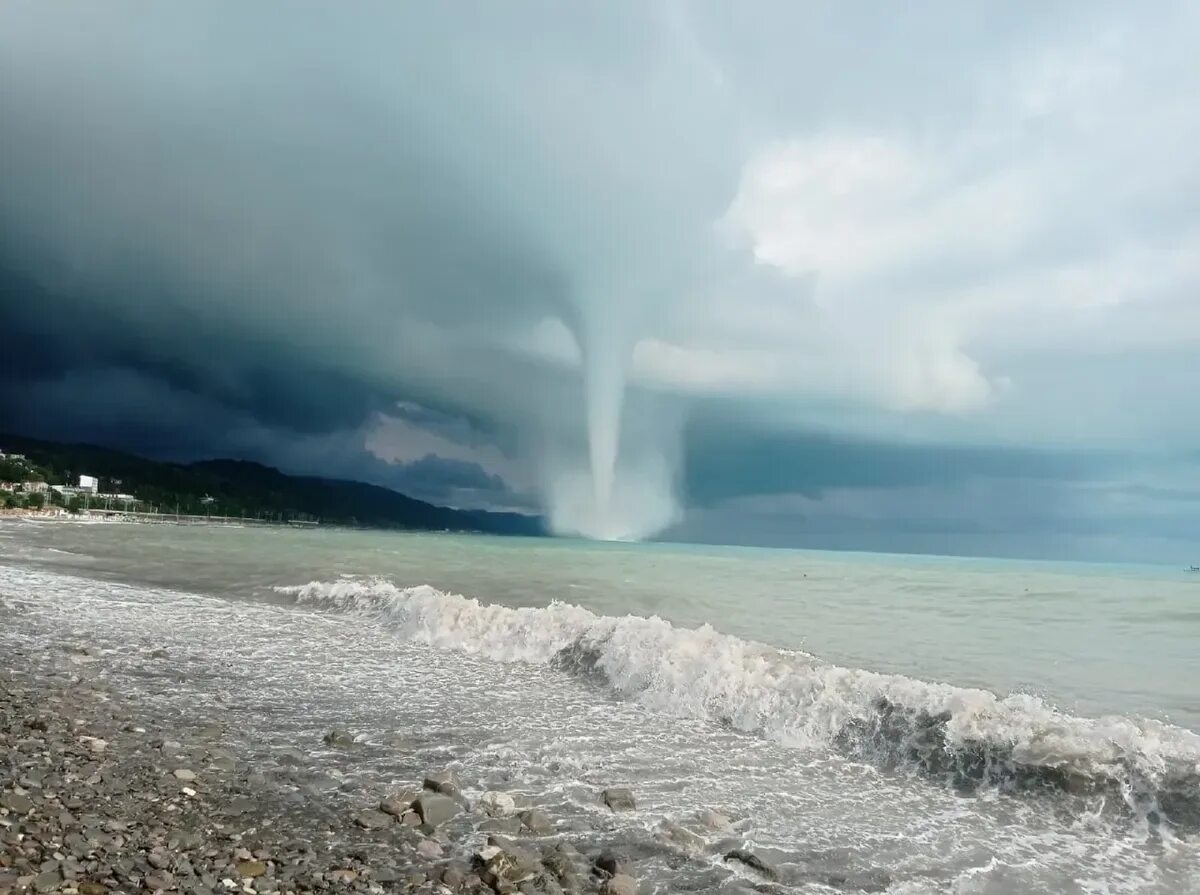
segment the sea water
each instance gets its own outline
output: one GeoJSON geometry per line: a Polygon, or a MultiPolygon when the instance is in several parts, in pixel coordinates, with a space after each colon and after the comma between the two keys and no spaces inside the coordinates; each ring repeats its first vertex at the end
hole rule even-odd
{"type": "Polygon", "coordinates": [[[194,712],[199,703],[232,720],[263,750],[316,741],[328,726],[345,726],[385,748],[351,767],[328,765],[340,787],[370,794],[434,766],[455,763],[477,787],[517,788],[539,799],[581,834],[616,844],[638,859],[638,872],[655,891],[731,891],[755,881],[730,875],[718,852],[671,839],[671,826],[706,808],[738,820],[738,836],[779,869],[784,889],[799,892],[989,893],[1200,892],[1200,578],[1181,569],[347,531],[7,522],[0,525],[0,598],[10,610],[4,636],[46,641],[82,636],[109,650],[165,648],[173,658],[169,675],[118,661],[111,674],[164,712],[194,712]],[[615,817],[596,803],[596,791],[607,785],[630,785],[638,795],[638,811],[615,817]]]}

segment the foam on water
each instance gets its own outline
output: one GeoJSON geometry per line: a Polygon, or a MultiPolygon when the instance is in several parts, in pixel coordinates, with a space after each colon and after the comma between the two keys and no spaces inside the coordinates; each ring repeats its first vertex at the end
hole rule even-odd
{"type": "Polygon", "coordinates": [[[805,653],[779,649],[721,633],[709,626],[682,629],[656,617],[606,617],[561,601],[544,608],[511,608],[442,592],[428,586],[399,587],[384,579],[346,579],[275,588],[306,604],[376,616],[406,640],[505,661],[555,665],[600,675],[617,691],[661,712],[725,722],[740,730],[758,732],[781,744],[809,749],[834,749],[879,763],[913,766],[958,787],[996,786],[1008,790],[1051,789],[1082,795],[1111,792],[1141,818],[1200,830],[1200,735],[1162,722],[1124,717],[1087,718],[1066,714],[1036,696],[998,694],[830,664],[805,653]]]}

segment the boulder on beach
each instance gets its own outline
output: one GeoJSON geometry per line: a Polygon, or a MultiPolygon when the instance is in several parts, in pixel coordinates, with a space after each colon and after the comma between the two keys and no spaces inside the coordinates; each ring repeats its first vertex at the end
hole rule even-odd
{"type": "Polygon", "coordinates": [[[626,811],[636,809],[636,804],[633,793],[630,789],[622,787],[611,787],[602,791],[602,800],[612,811],[626,811]]]}
{"type": "Polygon", "coordinates": [[[382,800],[379,806],[379,810],[398,818],[403,816],[421,793],[412,789],[399,791],[388,796],[382,800]]]}
{"type": "Polygon", "coordinates": [[[427,773],[422,784],[425,789],[453,797],[461,796],[462,792],[461,782],[451,770],[444,770],[427,773]]]}
{"type": "Polygon", "coordinates": [[[487,815],[494,818],[509,817],[516,813],[516,800],[508,793],[493,791],[483,792],[478,801],[478,807],[487,815]]]}
{"type": "Polygon", "coordinates": [[[596,869],[609,876],[628,875],[628,865],[624,859],[617,853],[610,851],[606,851],[601,853],[595,862],[596,869]]]}
{"type": "Polygon", "coordinates": [[[354,820],[357,825],[366,829],[382,829],[388,827],[394,820],[393,816],[380,810],[370,809],[364,809],[355,815],[354,820]]]}
{"type": "MultiPolygon", "coordinates": [[[[538,873],[539,861],[534,855],[508,842],[502,845],[490,844],[476,854],[476,867],[482,880],[494,889],[498,889],[503,883],[516,884],[532,878],[538,873]]],[[[490,842],[499,841],[494,837],[490,837],[490,842]]]]}
{"type": "Polygon", "coordinates": [[[638,888],[638,884],[636,880],[630,876],[623,874],[618,874],[605,882],[601,890],[602,895],[637,895],[638,888]]]}
{"type": "Polygon", "coordinates": [[[535,808],[520,813],[521,824],[530,832],[536,835],[549,835],[555,831],[555,825],[544,811],[535,808]]]}
{"type": "Polygon", "coordinates": [[[778,878],[778,871],[755,854],[745,849],[740,848],[731,850],[724,857],[725,862],[738,862],[758,872],[769,879],[774,880],[778,878]]]}
{"type": "Polygon", "coordinates": [[[413,802],[413,808],[420,817],[423,823],[436,827],[446,822],[455,816],[460,811],[460,805],[453,799],[438,792],[425,792],[413,802]]]}

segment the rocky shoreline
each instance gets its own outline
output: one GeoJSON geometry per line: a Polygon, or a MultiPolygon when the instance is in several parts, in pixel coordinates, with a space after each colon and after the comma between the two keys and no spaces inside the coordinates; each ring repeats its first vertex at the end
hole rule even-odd
{"type": "MultiPolygon", "coordinates": [[[[436,769],[410,787],[382,793],[371,803],[311,786],[283,787],[240,755],[219,724],[202,720],[192,727],[167,729],[70,660],[28,656],[0,670],[0,895],[61,892],[65,895],[158,892],[192,895],[317,892],[586,893],[629,895],[661,888],[639,883],[628,855],[571,841],[547,812],[516,793],[485,791],[469,801],[456,774],[436,769]]],[[[681,853],[739,865],[754,878],[747,887],[772,892],[774,869],[739,848],[731,820],[712,811],[700,813],[689,825],[668,824],[657,832],[658,840],[681,853]]],[[[635,794],[614,786],[595,795],[613,813],[634,809],[635,794]]],[[[348,731],[334,729],[325,736],[325,748],[354,750],[356,738],[348,731]]],[[[726,891],[748,890],[737,883],[726,891]]]]}

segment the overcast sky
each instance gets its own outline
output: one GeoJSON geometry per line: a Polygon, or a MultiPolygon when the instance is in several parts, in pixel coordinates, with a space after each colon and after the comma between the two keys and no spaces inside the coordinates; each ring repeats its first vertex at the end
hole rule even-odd
{"type": "Polygon", "coordinates": [[[903,11],[845,2],[327,4],[213,2],[72,4],[9,0],[0,5],[0,430],[103,443],[169,459],[240,455],[291,470],[373,480],[439,503],[552,511],[586,436],[582,359],[598,329],[612,328],[626,389],[618,469],[636,511],[674,537],[781,545],[1186,562],[1200,560],[1200,67],[1200,6],[1189,3],[924,3],[903,11]]]}

